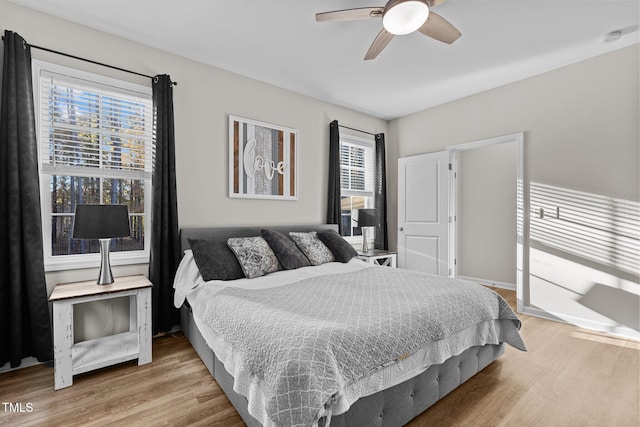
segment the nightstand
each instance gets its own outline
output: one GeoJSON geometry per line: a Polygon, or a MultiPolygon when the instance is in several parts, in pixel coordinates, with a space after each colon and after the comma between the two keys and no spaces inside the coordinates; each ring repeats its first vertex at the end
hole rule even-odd
{"type": "Polygon", "coordinates": [[[152,284],[142,275],[115,278],[115,282],[109,285],[97,285],[95,280],[56,285],[49,299],[53,306],[55,390],[73,385],[73,375],[79,374],[137,358],[140,366],[152,361],[151,342],[151,294],[152,284]],[[73,305],[83,303],[116,298],[129,297],[130,311],[129,331],[110,336],[74,343],[73,326],[73,305]]]}
{"type": "Polygon", "coordinates": [[[397,252],[391,251],[379,250],[375,249],[365,252],[357,251],[358,255],[357,258],[365,261],[369,263],[384,266],[388,266],[393,268],[397,268],[397,252]]]}

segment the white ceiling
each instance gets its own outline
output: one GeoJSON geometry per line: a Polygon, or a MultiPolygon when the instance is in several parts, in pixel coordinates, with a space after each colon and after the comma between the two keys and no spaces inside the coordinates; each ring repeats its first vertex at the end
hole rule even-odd
{"type": "Polygon", "coordinates": [[[82,0],[11,0],[17,3],[132,40],[300,93],[386,119],[392,119],[528,77],[638,42],[639,0],[450,0],[432,9],[458,27],[463,36],[452,45],[443,44],[417,33],[396,37],[376,60],[366,62],[362,59],[381,27],[381,20],[327,23],[315,23],[314,13],[347,8],[384,5],[385,0],[217,0],[110,0],[101,2],[82,0]],[[605,33],[623,28],[626,34],[616,43],[604,44],[600,40],[605,33]]]}

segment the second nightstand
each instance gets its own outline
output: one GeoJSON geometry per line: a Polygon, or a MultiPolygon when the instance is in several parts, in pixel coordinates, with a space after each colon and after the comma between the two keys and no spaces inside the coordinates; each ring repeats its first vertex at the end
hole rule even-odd
{"type": "Polygon", "coordinates": [[[375,264],[395,268],[397,267],[397,252],[391,251],[379,250],[376,249],[365,252],[357,251],[358,254],[357,258],[365,261],[371,264],[375,264]]]}

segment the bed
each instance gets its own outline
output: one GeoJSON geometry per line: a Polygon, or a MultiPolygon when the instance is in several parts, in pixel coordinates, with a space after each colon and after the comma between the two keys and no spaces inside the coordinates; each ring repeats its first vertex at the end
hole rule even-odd
{"type": "Polygon", "coordinates": [[[451,279],[366,264],[356,259],[276,272],[257,278],[206,282],[200,276],[190,249],[190,238],[222,243],[231,238],[260,236],[263,228],[286,234],[290,232],[324,232],[337,229],[335,225],[299,225],[295,226],[194,228],[181,229],[181,248],[185,254],[176,275],[176,306],[181,308],[181,326],[201,359],[248,426],[304,425],[335,426],[402,426],[498,358],[504,351],[505,342],[523,351],[525,347],[518,333],[520,322],[502,298],[483,287],[451,279]],[[416,312],[450,317],[464,326],[448,326],[451,320],[422,322],[416,312]],[[440,296],[418,296],[415,282],[420,280],[419,293],[424,286],[441,290],[440,296]],[[491,309],[468,307],[457,314],[455,306],[465,306],[486,298],[491,309]],[[493,318],[468,320],[475,316],[488,316],[493,318]],[[334,321],[344,315],[349,321],[334,321]],[[454,291],[462,294],[452,300],[454,291]],[[342,323],[356,325],[348,328],[342,323]]]}

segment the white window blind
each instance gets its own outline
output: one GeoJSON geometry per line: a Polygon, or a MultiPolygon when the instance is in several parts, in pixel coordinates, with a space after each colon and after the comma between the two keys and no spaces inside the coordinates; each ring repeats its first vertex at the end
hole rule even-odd
{"type": "Polygon", "coordinates": [[[96,82],[91,82],[43,70],[39,79],[41,154],[43,172],[82,175],[95,175],[97,168],[101,169],[99,175],[123,178],[150,178],[153,164],[152,135],[152,107],[150,97],[146,94],[128,91],[96,82]]]}
{"type": "Polygon", "coordinates": [[[341,165],[341,195],[355,196],[373,197],[374,183],[374,152],[373,143],[369,144],[351,141],[343,139],[341,142],[341,151],[340,155],[341,165]]]}

